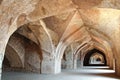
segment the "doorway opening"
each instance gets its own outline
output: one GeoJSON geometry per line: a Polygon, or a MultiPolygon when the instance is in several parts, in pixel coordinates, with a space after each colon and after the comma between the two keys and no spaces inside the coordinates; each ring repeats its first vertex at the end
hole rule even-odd
{"type": "Polygon", "coordinates": [[[106,57],[104,53],[96,49],[94,49],[90,51],[85,55],[83,63],[84,66],[106,66],[107,64],[106,57]]]}

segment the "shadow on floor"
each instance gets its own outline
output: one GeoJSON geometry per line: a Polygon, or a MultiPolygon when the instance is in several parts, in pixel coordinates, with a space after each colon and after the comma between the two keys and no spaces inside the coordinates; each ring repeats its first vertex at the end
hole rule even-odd
{"type": "Polygon", "coordinates": [[[103,68],[97,68],[99,67],[95,68],[91,67],[86,68],[88,67],[84,68],[74,69],[67,70],[69,69],[62,70],[62,72],[58,74],[40,74],[34,73],[18,72],[3,72],[2,76],[2,80],[120,80],[120,77],[119,77],[115,75],[115,71],[108,68],[107,69],[103,68]]]}

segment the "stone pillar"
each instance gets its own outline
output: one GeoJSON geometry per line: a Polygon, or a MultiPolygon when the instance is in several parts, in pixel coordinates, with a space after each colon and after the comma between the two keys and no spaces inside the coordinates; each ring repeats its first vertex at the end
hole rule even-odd
{"type": "Polygon", "coordinates": [[[109,60],[111,61],[110,62],[109,66],[112,70],[113,68],[113,64],[114,66],[113,62],[113,58],[109,60]]]}
{"type": "Polygon", "coordinates": [[[80,55],[81,53],[80,58],[80,67],[82,68],[84,65],[84,61],[85,55],[86,55],[84,51],[81,51],[80,55]]]}
{"type": "Polygon", "coordinates": [[[118,76],[120,76],[120,62],[119,61],[115,61],[115,71],[118,76]]]}
{"type": "Polygon", "coordinates": [[[56,74],[61,72],[61,60],[51,59],[53,60],[43,60],[41,66],[41,73],[48,74],[56,74]]]}
{"type": "MultiPolygon", "coordinates": [[[[74,58],[73,62],[74,61],[73,63],[74,67],[73,65],[74,69],[75,69],[83,67],[83,65],[82,56],[80,55],[79,54],[80,60],[79,61],[77,57],[78,55],[76,56],[75,54],[74,58]]],[[[78,53],[80,54],[82,53],[78,53]]]]}
{"type": "MultiPolygon", "coordinates": [[[[73,67],[74,69],[81,68],[83,67],[83,61],[82,61],[82,56],[80,55],[80,60],[77,59],[77,56],[75,56],[73,61],[73,67]]],[[[81,53],[80,53],[81,54],[81,53]]]]}
{"type": "Polygon", "coordinates": [[[5,42],[6,40],[2,41],[0,41],[0,80],[1,80],[2,70],[2,63],[4,58],[5,50],[7,42],[5,42]]]}
{"type": "Polygon", "coordinates": [[[2,70],[2,64],[4,56],[1,54],[0,55],[0,80],[1,80],[2,70]]]}
{"type": "Polygon", "coordinates": [[[68,46],[64,51],[64,49],[60,52],[62,53],[64,53],[62,57],[64,60],[62,63],[64,66],[62,66],[66,69],[73,69],[73,52],[71,46],[68,46]],[[62,51],[63,51],[64,52],[62,52],[62,51]]]}
{"type": "Polygon", "coordinates": [[[73,53],[71,52],[67,53],[66,54],[66,69],[73,69],[73,53]]]}
{"type": "MultiPolygon", "coordinates": [[[[115,72],[119,77],[120,75],[120,51],[119,47],[120,49],[120,45],[116,40],[116,44],[119,44],[115,46],[117,47],[116,48],[115,61],[115,72]]],[[[120,39],[119,38],[119,40],[120,40],[120,39]]]]}
{"type": "Polygon", "coordinates": [[[73,62],[73,69],[77,69],[77,59],[74,59],[73,62]]]}
{"type": "Polygon", "coordinates": [[[8,35],[4,35],[6,34],[2,35],[4,34],[0,35],[0,80],[1,80],[2,68],[2,63],[4,58],[5,50],[7,43],[9,38],[8,35]]]}
{"type": "Polygon", "coordinates": [[[115,70],[115,57],[113,60],[113,70],[115,70]]]}

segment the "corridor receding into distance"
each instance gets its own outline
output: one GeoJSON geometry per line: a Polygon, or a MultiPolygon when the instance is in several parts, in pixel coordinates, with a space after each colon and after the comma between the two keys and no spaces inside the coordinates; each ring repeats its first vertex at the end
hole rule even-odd
{"type": "Polygon", "coordinates": [[[103,80],[120,80],[120,0],[0,0],[0,80],[103,80]]]}
{"type": "Polygon", "coordinates": [[[120,78],[120,77],[119,77],[115,75],[115,71],[110,69],[108,68],[110,67],[104,66],[98,67],[98,66],[96,67],[85,67],[81,69],[81,68],[75,70],[71,69],[73,70],[62,70],[62,72],[58,74],[50,74],[46,76],[46,74],[29,73],[21,72],[3,72],[3,75],[2,80],[67,80],[65,79],[72,80],[119,80],[120,78]]]}

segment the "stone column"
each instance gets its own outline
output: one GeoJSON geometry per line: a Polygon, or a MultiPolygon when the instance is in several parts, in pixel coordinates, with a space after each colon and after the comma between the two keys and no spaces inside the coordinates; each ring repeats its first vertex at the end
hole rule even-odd
{"type": "MultiPolygon", "coordinates": [[[[116,34],[116,38],[114,42],[115,46],[115,49],[113,49],[117,51],[114,52],[115,60],[115,72],[119,77],[120,75],[120,48],[119,50],[120,46],[119,42],[120,44],[120,39],[119,35],[116,34]],[[117,39],[118,37],[118,41],[117,39]]],[[[120,34],[120,33],[119,32],[119,34],[120,34]]]]}
{"type": "Polygon", "coordinates": [[[77,69],[77,59],[74,59],[73,62],[73,69],[77,69]]]}
{"type": "Polygon", "coordinates": [[[66,69],[73,69],[73,53],[71,52],[67,53],[66,54],[66,69]]]}
{"type": "MultiPolygon", "coordinates": [[[[7,35],[2,35],[4,34],[0,35],[0,78],[1,78],[2,70],[2,63],[4,58],[5,50],[8,40],[9,36],[8,38],[7,35]]],[[[1,80],[1,79],[0,79],[0,80],[1,80]]]]}
{"type": "Polygon", "coordinates": [[[53,59],[49,60],[42,60],[41,69],[41,73],[48,74],[56,74],[61,72],[61,60],[53,59]]]}
{"type": "MultiPolygon", "coordinates": [[[[120,75],[120,51],[119,47],[120,49],[120,45],[116,40],[116,54],[114,51],[115,55],[115,72],[119,77],[120,75]]],[[[120,39],[119,38],[119,40],[120,40],[120,39]]]]}
{"type": "Polygon", "coordinates": [[[115,70],[115,57],[113,60],[113,70],[115,70]]]}
{"type": "Polygon", "coordinates": [[[82,58],[83,56],[80,55],[83,53],[78,53],[76,56],[75,54],[74,58],[73,62],[74,60],[73,64],[74,66],[73,65],[74,69],[75,69],[83,67],[83,63],[82,58]],[[80,59],[78,61],[78,54],[80,59]]]}
{"type": "Polygon", "coordinates": [[[80,55],[80,60],[78,60],[76,55],[75,55],[74,59],[73,62],[74,60],[73,64],[73,68],[76,69],[79,67],[79,68],[83,66],[83,62],[81,61],[82,59],[80,55]]]}
{"type": "Polygon", "coordinates": [[[114,66],[113,61],[113,57],[112,59],[111,57],[109,66],[112,70],[113,68],[113,64],[114,66]]]}
{"type": "MultiPolygon", "coordinates": [[[[0,78],[1,78],[2,72],[2,66],[3,58],[4,58],[3,54],[0,54],[0,78]]],[[[1,79],[0,79],[0,80],[1,80],[1,79]]]]}
{"type": "Polygon", "coordinates": [[[120,76],[120,62],[119,61],[115,61],[115,71],[118,76],[120,76]]]}

